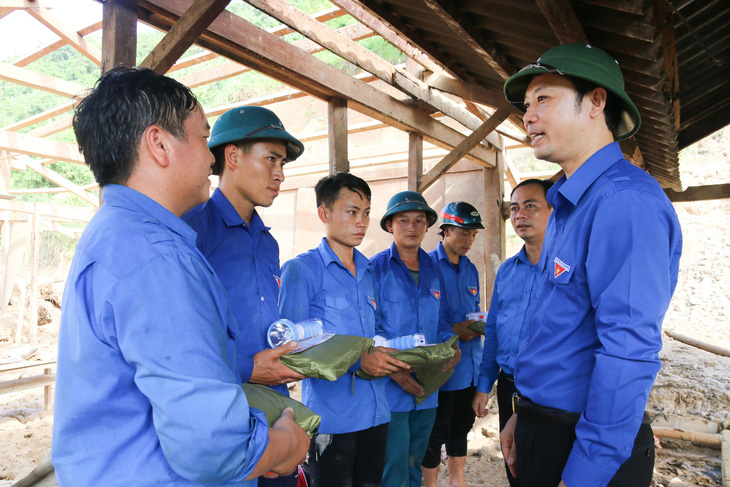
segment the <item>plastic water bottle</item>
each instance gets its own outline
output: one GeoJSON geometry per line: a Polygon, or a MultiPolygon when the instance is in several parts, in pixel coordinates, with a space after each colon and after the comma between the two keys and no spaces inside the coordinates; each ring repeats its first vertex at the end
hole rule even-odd
{"type": "Polygon", "coordinates": [[[409,349],[415,347],[428,345],[424,334],[414,334],[412,335],[397,337],[387,340],[386,340],[379,336],[375,336],[375,345],[401,350],[409,349]],[[379,337],[382,340],[378,340],[379,337]],[[382,343],[382,346],[378,343],[382,343]]]}
{"type": "Polygon", "coordinates": [[[320,319],[316,318],[296,323],[286,319],[280,319],[271,324],[267,333],[268,342],[271,348],[275,348],[293,340],[298,341],[318,335],[324,334],[324,326],[320,319]]]}

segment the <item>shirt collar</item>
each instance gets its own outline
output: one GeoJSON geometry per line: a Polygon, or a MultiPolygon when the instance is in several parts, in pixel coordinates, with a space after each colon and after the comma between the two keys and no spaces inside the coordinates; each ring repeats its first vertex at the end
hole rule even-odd
{"type": "Polygon", "coordinates": [[[532,266],[532,265],[528,258],[527,258],[525,246],[523,245],[521,249],[518,253],[517,256],[518,260],[519,260],[526,264],[530,266],[532,266]]]}
{"type": "MultiPolygon", "coordinates": [[[[443,241],[439,242],[436,250],[438,259],[444,261],[453,266],[454,265],[450,260],[448,255],[443,245],[443,241]]],[[[458,265],[470,263],[470,261],[467,256],[463,255],[465,256],[460,256],[458,265]]]]}
{"type": "Polygon", "coordinates": [[[579,167],[569,179],[564,176],[560,178],[548,192],[548,199],[554,207],[556,202],[555,199],[558,192],[566,199],[575,206],[590,186],[607,170],[616,162],[624,158],[618,142],[614,142],[605,146],[595,153],[579,167]]]}
{"type": "Polygon", "coordinates": [[[254,208],[251,219],[251,223],[247,225],[245,221],[242,219],[237,211],[224,194],[217,188],[211,197],[211,199],[217,207],[226,226],[233,227],[242,225],[247,226],[252,230],[269,230],[269,228],[264,225],[262,220],[254,208]]]}
{"type": "MultiPolygon", "coordinates": [[[[435,263],[431,258],[423,249],[419,247],[418,251],[419,257],[419,272],[423,272],[429,265],[435,263]]],[[[405,270],[407,267],[400,257],[396,246],[394,241],[389,249],[389,259],[395,259],[405,270]]]]}
{"type": "MultiPolygon", "coordinates": [[[[344,266],[338,256],[336,255],[327,242],[326,237],[323,237],[317,248],[325,267],[334,262],[338,265],[344,268],[344,266]]],[[[355,265],[359,279],[361,269],[366,269],[371,266],[371,262],[361,253],[355,248],[353,249],[355,265]]]]}
{"type": "Polygon", "coordinates": [[[196,241],[197,235],[195,231],[185,222],[167,209],[151,198],[131,188],[125,186],[113,184],[108,184],[103,187],[103,205],[107,205],[122,208],[129,209],[146,215],[148,221],[155,221],[165,226],[175,233],[190,241],[194,246],[196,241]]]}

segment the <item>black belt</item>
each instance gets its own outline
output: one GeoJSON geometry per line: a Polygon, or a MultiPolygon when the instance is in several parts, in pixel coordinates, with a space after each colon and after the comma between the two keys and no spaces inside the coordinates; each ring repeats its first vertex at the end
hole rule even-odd
{"type": "Polygon", "coordinates": [[[499,378],[500,379],[504,379],[510,382],[514,383],[514,375],[512,375],[508,374],[501,370],[500,369],[499,378]]]}
{"type": "MultiPolygon", "coordinates": [[[[513,412],[523,417],[532,419],[541,422],[547,422],[562,423],[574,425],[580,420],[581,413],[575,412],[571,412],[553,408],[537,405],[522,397],[518,393],[514,393],[512,398],[513,408],[513,412]]],[[[651,420],[648,414],[645,411],[642,424],[649,424],[651,420]]]]}

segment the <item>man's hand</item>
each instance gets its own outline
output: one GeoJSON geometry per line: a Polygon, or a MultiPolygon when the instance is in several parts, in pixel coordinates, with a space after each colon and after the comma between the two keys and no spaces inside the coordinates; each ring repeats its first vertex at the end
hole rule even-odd
{"type": "Polygon", "coordinates": [[[425,392],[421,385],[416,381],[411,376],[408,372],[398,372],[391,375],[391,378],[397,383],[408,393],[415,396],[421,396],[425,394],[425,392]]]}
{"type": "Polygon", "coordinates": [[[252,375],[248,382],[270,386],[282,384],[304,379],[305,376],[292,370],[280,362],[280,357],[290,352],[295,349],[297,345],[296,341],[291,341],[277,348],[265,349],[254,355],[253,359],[254,365],[252,375]]]}
{"type": "Polygon", "coordinates": [[[458,343],[455,343],[454,346],[456,353],[453,357],[446,362],[442,371],[446,372],[455,367],[459,362],[462,355],[459,346],[458,348],[458,343]]]}
{"type": "Polygon", "coordinates": [[[361,369],[366,373],[375,377],[382,377],[406,370],[411,369],[408,364],[393,357],[388,353],[395,349],[380,347],[374,347],[371,352],[365,352],[361,357],[360,361],[361,369]]]}
{"type": "Polygon", "coordinates": [[[488,415],[488,409],[487,409],[489,397],[487,393],[480,392],[476,392],[473,399],[472,403],[472,407],[474,412],[477,417],[482,418],[488,415]]]}
{"type": "Polygon", "coordinates": [[[307,434],[294,420],[294,411],[290,408],[286,408],[280,417],[268,431],[269,442],[252,473],[246,480],[262,476],[269,478],[274,478],[292,474],[296,469],[298,465],[303,463],[309,448],[310,440],[307,434]]]}
{"type": "Polygon", "coordinates": [[[513,414],[508,421],[500,434],[501,448],[504,458],[513,477],[517,477],[516,452],[516,446],[514,442],[514,435],[517,418],[517,414],[513,414]]]}
{"type": "Polygon", "coordinates": [[[480,335],[476,332],[468,328],[468,326],[476,322],[476,320],[469,320],[461,322],[452,324],[452,329],[455,335],[459,337],[460,340],[464,341],[468,341],[480,335]]]}

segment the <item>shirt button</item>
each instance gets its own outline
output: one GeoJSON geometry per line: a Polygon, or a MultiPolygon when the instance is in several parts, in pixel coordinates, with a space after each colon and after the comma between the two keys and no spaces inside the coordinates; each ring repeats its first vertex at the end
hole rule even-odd
{"type": "Polygon", "coordinates": [[[563,219],[559,219],[558,222],[558,224],[562,225],[564,222],[564,220],[563,219]]]}
{"type": "Polygon", "coordinates": [[[528,288],[524,291],[526,292],[530,292],[531,290],[531,288],[528,288]]]}
{"type": "Polygon", "coordinates": [[[524,310],[520,310],[520,314],[524,314],[526,312],[524,310]]]}
{"type": "Polygon", "coordinates": [[[260,299],[263,303],[264,302],[264,298],[262,295],[260,299]]]}

